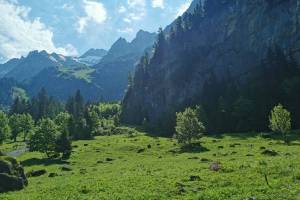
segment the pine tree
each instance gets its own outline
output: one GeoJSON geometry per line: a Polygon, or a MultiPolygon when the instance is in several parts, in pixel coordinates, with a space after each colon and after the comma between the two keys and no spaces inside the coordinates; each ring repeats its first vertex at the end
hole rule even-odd
{"type": "Polygon", "coordinates": [[[70,157],[72,149],[72,143],[70,138],[67,133],[68,132],[64,132],[59,135],[60,136],[56,139],[55,146],[55,151],[58,153],[62,153],[62,158],[64,159],[68,159],[70,157]]]}
{"type": "Polygon", "coordinates": [[[164,56],[164,50],[166,46],[166,41],[164,33],[162,29],[163,28],[159,28],[158,34],[157,41],[154,47],[154,51],[153,60],[157,61],[159,63],[161,62],[164,56]]]}

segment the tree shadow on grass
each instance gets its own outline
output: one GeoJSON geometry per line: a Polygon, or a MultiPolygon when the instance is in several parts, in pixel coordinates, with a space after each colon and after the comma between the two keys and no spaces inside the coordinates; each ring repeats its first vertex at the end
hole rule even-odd
{"type": "Polygon", "coordinates": [[[199,153],[208,151],[210,150],[205,147],[203,147],[199,142],[197,143],[193,143],[184,145],[178,148],[176,148],[169,151],[172,153],[199,153]]]}
{"type": "Polygon", "coordinates": [[[47,166],[55,164],[69,164],[69,162],[64,160],[58,159],[42,158],[29,158],[31,159],[27,159],[21,162],[21,164],[25,167],[36,165],[43,165],[47,166]]]}

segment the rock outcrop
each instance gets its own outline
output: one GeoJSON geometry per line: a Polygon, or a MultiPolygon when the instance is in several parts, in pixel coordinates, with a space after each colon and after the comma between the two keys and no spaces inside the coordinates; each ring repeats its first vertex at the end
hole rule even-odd
{"type": "Polygon", "coordinates": [[[23,167],[17,162],[14,158],[5,156],[0,156],[0,193],[4,192],[20,190],[27,186],[28,182],[26,176],[25,176],[23,167]]]}

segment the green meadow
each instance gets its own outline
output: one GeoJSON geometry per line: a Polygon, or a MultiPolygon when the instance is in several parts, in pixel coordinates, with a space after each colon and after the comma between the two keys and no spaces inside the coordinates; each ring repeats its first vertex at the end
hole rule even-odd
{"type": "MultiPolygon", "coordinates": [[[[292,200],[300,199],[300,142],[296,132],[290,145],[284,144],[281,140],[272,135],[250,134],[227,134],[215,136],[205,136],[191,146],[182,148],[174,139],[169,138],[153,137],[145,133],[137,131],[135,135],[96,136],[94,140],[84,140],[73,142],[73,151],[69,160],[65,161],[46,158],[44,154],[33,152],[27,152],[17,158],[25,168],[25,172],[44,169],[48,172],[42,176],[29,178],[29,184],[24,190],[0,194],[0,200],[50,200],[54,199],[67,200],[129,199],[188,199],[211,200],[292,200]],[[61,170],[64,166],[68,170],[61,170]]],[[[12,147],[7,144],[0,148],[10,150],[12,147]]]]}

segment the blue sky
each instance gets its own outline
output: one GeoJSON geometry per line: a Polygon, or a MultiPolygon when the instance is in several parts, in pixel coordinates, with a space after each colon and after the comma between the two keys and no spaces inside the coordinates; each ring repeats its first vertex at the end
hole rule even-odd
{"type": "Polygon", "coordinates": [[[109,49],[112,43],[120,37],[124,37],[129,41],[133,39],[137,31],[141,29],[152,32],[157,31],[159,27],[164,27],[185,11],[190,4],[192,0],[0,0],[0,62],[15,57],[26,56],[28,52],[35,49],[40,50],[44,49],[50,52],[56,52],[68,55],[76,55],[81,54],[90,48],[100,48],[109,49]]]}

